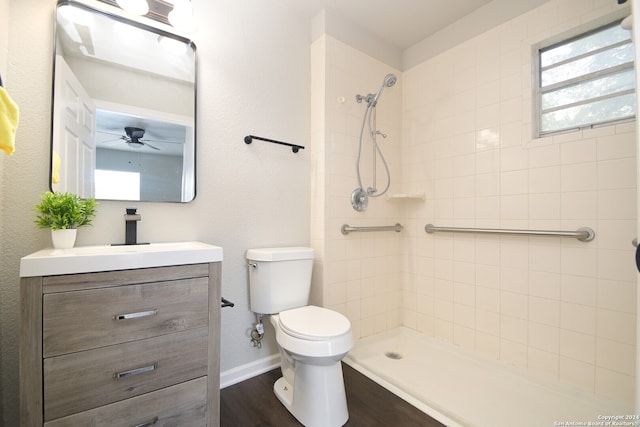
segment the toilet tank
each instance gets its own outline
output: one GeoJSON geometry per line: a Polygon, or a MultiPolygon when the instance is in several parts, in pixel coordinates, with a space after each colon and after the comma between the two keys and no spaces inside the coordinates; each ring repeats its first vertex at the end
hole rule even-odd
{"type": "Polygon", "coordinates": [[[251,311],[262,314],[274,314],[282,311],[307,305],[309,296],[314,253],[312,248],[302,247],[281,247],[275,248],[249,249],[246,254],[249,265],[249,278],[251,311]]]}

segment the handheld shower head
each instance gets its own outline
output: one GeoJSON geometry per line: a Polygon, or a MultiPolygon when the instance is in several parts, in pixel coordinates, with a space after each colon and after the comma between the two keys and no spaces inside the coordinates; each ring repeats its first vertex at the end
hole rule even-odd
{"type": "Polygon", "coordinates": [[[391,87],[395,85],[397,81],[397,77],[393,74],[390,74],[386,75],[383,81],[383,85],[387,87],[391,87]]]}
{"type": "Polygon", "coordinates": [[[393,74],[389,74],[384,77],[383,83],[373,98],[371,102],[371,106],[375,106],[385,87],[391,87],[395,85],[397,81],[397,77],[393,74]]]}

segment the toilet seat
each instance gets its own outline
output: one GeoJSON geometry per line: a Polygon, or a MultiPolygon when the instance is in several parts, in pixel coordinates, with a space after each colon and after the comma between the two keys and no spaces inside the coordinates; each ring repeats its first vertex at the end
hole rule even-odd
{"type": "Polygon", "coordinates": [[[276,342],[288,353],[300,356],[316,358],[312,364],[335,363],[334,359],[339,360],[349,351],[353,348],[354,343],[349,320],[343,315],[328,309],[314,306],[307,306],[284,311],[279,314],[271,316],[271,321],[276,329],[276,342]]]}
{"type": "Polygon", "coordinates": [[[350,332],[351,326],[349,320],[343,315],[339,313],[325,308],[314,306],[304,306],[279,313],[279,322],[283,331],[296,338],[314,341],[325,341],[345,334],[350,332]]]}

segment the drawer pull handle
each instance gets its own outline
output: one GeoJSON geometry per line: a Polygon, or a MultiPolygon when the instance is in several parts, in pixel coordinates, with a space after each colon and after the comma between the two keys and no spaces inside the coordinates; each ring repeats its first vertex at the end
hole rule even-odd
{"type": "Polygon", "coordinates": [[[157,369],[158,367],[158,362],[154,363],[154,364],[126,371],[118,372],[114,373],[114,378],[118,379],[127,377],[137,375],[144,373],[153,371],[157,369]]]}
{"type": "Polygon", "coordinates": [[[123,320],[132,319],[157,315],[158,310],[156,309],[152,309],[154,310],[131,313],[114,315],[113,318],[115,320],[123,320]]]}
{"type": "Polygon", "coordinates": [[[156,415],[152,420],[138,424],[132,427],[148,427],[154,425],[158,422],[159,419],[156,415]]]}

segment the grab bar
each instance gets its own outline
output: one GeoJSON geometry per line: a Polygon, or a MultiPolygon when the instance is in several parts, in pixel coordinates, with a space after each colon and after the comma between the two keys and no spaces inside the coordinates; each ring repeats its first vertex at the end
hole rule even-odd
{"type": "Polygon", "coordinates": [[[347,224],[343,224],[341,228],[342,234],[346,235],[350,232],[362,232],[385,231],[391,231],[400,232],[404,227],[399,223],[394,224],[396,225],[390,226],[377,226],[355,227],[350,226],[347,224]]]}
{"type": "Polygon", "coordinates": [[[594,230],[588,227],[584,227],[580,228],[576,231],[565,231],[543,230],[529,230],[507,229],[466,228],[454,227],[438,227],[428,223],[425,227],[426,233],[431,233],[439,231],[452,232],[486,233],[499,234],[526,235],[573,237],[584,242],[589,242],[595,238],[595,234],[594,230]]]}
{"type": "Polygon", "coordinates": [[[284,142],[266,138],[252,135],[248,135],[244,137],[244,142],[247,144],[251,144],[253,140],[254,139],[268,142],[281,145],[287,146],[292,148],[293,153],[298,153],[299,149],[303,149],[306,147],[298,145],[284,142]]]}

